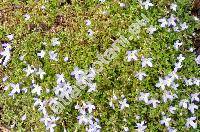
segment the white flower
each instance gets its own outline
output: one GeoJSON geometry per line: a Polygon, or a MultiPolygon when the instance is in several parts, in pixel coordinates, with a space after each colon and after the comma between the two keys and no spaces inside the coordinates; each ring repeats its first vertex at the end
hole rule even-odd
{"type": "Polygon", "coordinates": [[[163,118],[160,122],[161,124],[167,126],[165,127],[169,127],[169,123],[171,120],[172,119],[165,116],[163,116],[163,118]]]}
{"type": "Polygon", "coordinates": [[[8,36],[7,34],[7,37],[10,41],[14,39],[14,35],[13,34],[9,34],[8,36]]]}
{"type": "Polygon", "coordinates": [[[83,70],[79,69],[80,68],[76,66],[75,68],[74,66],[74,70],[75,71],[71,72],[71,75],[75,77],[77,80],[81,78],[81,76],[83,76],[85,74],[83,70]]]}
{"type": "Polygon", "coordinates": [[[122,2],[119,3],[120,7],[124,8],[126,6],[125,3],[120,3],[122,2]]]}
{"type": "Polygon", "coordinates": [[[141,59],[142,63],[142,67],[147,67],[145,66],[153,67],[153,65],[151,61],[152,61],[152,58],[144,58],[143,55],[141,59]]]}
{"type": "Polygon", "coordinates": [[[140,96],[139,99],[140,101],[144,101],[147,105],[149,101],[148,102],[148,98],[150,95],[150,93],[146,93],[140,92],[140,96]]]}
{"type": "Polygon", "coordinates": [[[27,88],[23,88],[22,90],[24,93],[28,93],[26,92],[28,91],[27,88]]]}
{"type": "Polygon", "coordinates": [[[168,129],[168,132],[177,132],[177,130],[171,127],[166,128],[168,129]]]}
{"type": "Polygon", "coordinates": [[[156,31],[158,30],[153,26],[151,25],[147,30],[148,33],[151,34],[152,34],[156,31]]]}
{"type": "Polygon", "coordinates": [[[96,76],[96,72],[94,68],[90,68],[87,74],[88,81],[89,80],[94,80],[95,76],[96,76]]]}
{"type": "Polygon", "coordinates": [[[11,51],[10,53],[11,47],[9,44],[5,49],[4,47],[4,51],[2,51],[1,50],[0,55],[4,56],[0,58],[0,63],[4,62],[3,63],[3,66],[6,66],[11,57],[11,51]]]}
{"type": "Polygon", "coordinates": [[[61,98],[59,99],[65,99],[63,98],[70,99],[70,95],[72,94],[73,90],[71,85],[69,84],[71,83],[66,82],[68,83],[64,82],[59,82],[59,84],[55,87],[54,88],[54,93],[59,97],[61,98]]]}
{"type": "Polygon", "coordinates": [[[97,122],[94,122],[90,120],[91,124],[90,122],[89,127],[90,128],[86,127],[86,132],[100,132],[101,126],[98,125],[97,122]]]}
{"type": "Polygon", "coordinates": [[[178,62],[183,62],[181,61],[185,60],[185,56],[184,58],[182,54],[181,54],[176,58],[180,61],[178,62]]]}
{"type": "Polygon", "coordinates": [[[195,94],[191,94],[191,102],[195,101],[199,102],[200,100],[198,96],[199,96],[199,93],[193,93],[195,94]]]}
{"type": "Polygon", "coordinates": [[[9,89],[9,86],[6,86],[2,89],[6,91],[9,89]]]}
{"type": "Polygon", "coordinates": [[[176,32],[180,32],[179,27],[175,26],[177,27],[173,27],[174,31],[176,32]]]}
{"type": "Polygon", "coordinates": [[[57,56],[58,54],[54,52],[56,51],[49,51],[49,55],[51,60],[53,60],[58,61],[57,56]]]}
{"type": "Polygon", "coordinates": [[[179,77],[176,72],[173,71],[168,75],[171,76],[174,80],[179,78],[179,77]]]}
{"type": "Polygon", "coordinates": [[[136,131],[139,132],[144,132],[147,127],[145,124],[145,121],[140,122],[142,123],[135,123],[137,124],[136,127],[137,127],[136,131]]]}
{"type": "Polygon", "coordinates": [[[41,7],[42,10],[45,10],[46,8],[43,4],[41,7]]]}
{"type": "Polygon", "coordinates": [[[28,65],[26,69],[23,70],[26,72],[26,76],[28,76],[36,71],[30,67],[32,66],[28,65]]]}
{"type": "Polygon", "coordinates": [[[26,120],[26,114],[24,114],[21,118],[22,121],[26,120]]]}
{"type": "Polygon", "coordinates": [[[52,46],[60,45],[60,43],[59,38],[52,38],[51,42],[52,44],[52,46]]]}
{"type": "Polygon", "coordinates": [[[169,111],[173,114],[175,114],[176,107],[170,106],[169,109],[169,111]]]}
{"type": "Polygon", "coordinates": [[[132,51],[127,51],[127,58],[128,62],[129,62],[133,60],[138,60],[137,54],[138,56],[138,50],[134,50],[132,51]]]}
{"type": "Polygon", "coordinates": [[[65,62],[68,62],[69,60],[68,56],[67,58],[66,56],[64,59],[65,62]]]}
{"type": "Polygon", "coordinates": [[[10,86],[13,88],[10,94],[8,95],[12,96],[16,93],[20,93],[19,83],[16,84],[10,83],[10,86]]]}
{"type": "Polygon", "coordinates": [[[88,83],[88,86],[89,88],[87,92],[91,92],[96,90],[96,83],[88,83]]]}
{"type": "Polygon", "coordinates": [[[129,128],[124,126],[123,128],[125,132],[128,132],[129,130],[129,128]]]}
{"type": "Polygon", "coordinates": [[[45,54],[45,51],[43,50],[41,50],[40,53],[37,53],[37,57],[38,56],[41,58],[43,58],[45,54]]]}
{"type": "Polygon", "coordinates": [[[195,77],[193,81],[195,81],[193,83],[198,86],[200,86],[200,79],[196,78],[195,77]]]}
{"type": "Polygon", "coordinates": [[[158,88],[162,88],[160,89],[163,90],[165,89],[165,83],[163,79],[159,77],[159,81],[160,82],[156,83],[156,87],[158,88]]]}
{"type": "Polygon", "coordinates": [[[112,101],[110,101],[109,104],[110,107],[114,109],[115,109],[115,107],[112,101]]]}
{"type": "Polygon", "coordinates": [[[193,81],[190,77],[190,79],[184,79],[184,81],[186,85],[186,86],[190,86],[194,85],[193,81]]]}
{"type": "Polygon", "coordinates": [[[169,91],[164,91],[162,98],[163,98],[163,102],[166,103],[168,99],[172,101],[176,96],[177,98],[177,95],[175,94],[171,95],[173,94],[169,91]]]}
{"type": "Polygon", "coordinates": [[[25,56],[26,55],[22,55],[18,58],[22,61],[23,61],[25,56]]]}
{"type": "Polygon", "coordinates": [[[57,84],[59,84],[63,82],[65,82],[64,74],[56,74],[57,84]]]}
{"type": "Polygon", "coordinates": [[[104,0],[98,0],[102,3],[106,1],[104,0]]]}
{"type": "Polygon", "coordinates": [[[178,40],[174,43],[174,47],[176,50],[180,49],[178,48],[184,44],[178,40]]]}
{"type": "Polygon", "coordinates": [[[42,105],[43,104],[41,100],[42,99],[34,98],[34,102],[35,100],[34,105],[35,106],[42,105]]]}
{"type": "Polygon", "coordinates": [[[171,14],[170,18],[167,19],[168,23],[169,28],[171,26],[176,27],[176,23],[177,19],[172,15],[171,14]]]}
{"type": "Polygon", "coordinates": [[[154,109],[155,108],[157,107],[157,106],[160,102],[161,101],[154,99],[152,99],[148,101],[148,104],[152,104],[154,109]]]}
{"type": "Polygon", "coordinates": [[[188,50],[191,52],[194,52],[195,49],[192,47],[188,50]]]}
{"type": "Polygon", "coordinates": [[[174,80],[174,78],[169,76],[166,76],[164,81],[164,85],[169,86],[167,87],[171,86],[174,80]]]}
{"type": "Polygon", "coordinates": [[[92,110],[96,109],[94,108],[96,107],[89,102],[88,101],[85,108],[87,108],[89,113],[92,113],[92,110]]]}
{"type": "Polygon", "coordinates": [[[115,100],[117,100],[118,99],[116,95],[114,93],[113,98],[115,100]]]}
{"type": "Polygon", "coordinates": [[[33,84],[34,89],[33,87],[32,92],[33,93],[37,93],[35,94],[40,95],[42,90],[42,87],[36,84],[33,84]]]}
{"type": "Polygon", "coordinates": [[[127,99],[123,99],[123,101],[119,101],[120,107],[121,111],[122,110],[126,107],[129,107],[129,104],[127,103],[127,99]]]}
{"type": "Polygon", "coordinates": [[[86,124],[84,125],[88,124],[89,120],[87,116],[88,115],[83,114],[81,115],[80,115],[77,117],[79,124],[86,124]]]}
{"type": "Polygon", "coordinates": [[[144,80],[142,79],[147,76],[144,72],[137,72],[135,75],[135,77],[139,79],[140,81],[144,80]]]}
{"type": "Polygon", "coordinates": [[[179,106],[184,108],[187,109],[189,101],[186,99],[184,99],[179,102],[179,106]]]}
{"type": "Polygon", "coordinates": [[[200,55],[198,55],[198,56],[195,60],[197,64],[200,64],[200,55]]]}
{"type": "Polygon", "coordinates": [[[46,115],[44,115],[44,117],[39,120],[44,123],[46,127],[47,132],[49,129],[50,132],[54,132],[54,127],[56,127],[56,121],[60,120],[59,119],[59,117],[50,116],[46,115]]]}
{"type": "Polygon", "coordinates": [[[91,21],[90,20],[86,20],[85,22],[87,26],[90,26],[91,25],[91,21]]]}
{"type": "Polygon", "coordinates": [[[42,45],[46,46],[48,44],[46,42],[42,42],[42,45]]]}
{"type": "Polygon", "coordinates": [[[8,76],[4,76],[2,79],[3,82],[6,82],[8,80],[8,76]]]}
{"type": "Polygon", "coordinates": [[[174,64],[175,68],[174,67],[174,72],[177,72],[178,70],[179,69],[183,67],[181,66],[183,66],[181,62],[178,62],[174,64]]]}
{"type": "Polygon", "coordinates": [[[147,11],[148,10],[150,6],[151,7],[154,5],[149,1],[151,0],[146,0],[146,1],[141,3],[147,11]]]}
{"type": "Polygon", "coordinates": [[[177,5],[178,4],[173,3],[170,5],[170,9],[174,11],[176,11],[177,5]]]}
{"type": "Polygon", "coordinates": [[[141,117],[139,115],[135,115],[135,117],[138,121],[141,117]]]}
{"type": "Polygon", "coordinates": [[[94,32],[90,29],[88,31],[88,35],[91,36],[93,36],[94,32]]]}
{"type": "Polygon", "coordinates": [[[40,67],[37,73],[36,71],[36,74],[40,76],[40,79],[43,79],[44,75],[46,75],[46,74],[40,67]]]}
{"type": "Polygon", "coordinates": [[[161,23],[161,27],[164,27],[162,28],[167,27],[165,26],[169,24],[168,23],[165,17],[162,18],[157,21],[161,23]]]}
{"type": "Polygon", "coordinates": [[[176,85],[174,82],[171,84],[171,86],[174,90],[178,90],[177,89],[179,86],[178,82],[176,85]]]}
{"type": "Polygon", "coordinates": [[[181,30],[184,30],[188,28],[187,24],[186,23],[185,21],[184,23],[180,24],[181,28],[181,30]]]}
{"type": "Polygon", "coordinates": [[[198,110],[198,106],[193,103],[191,103],[190,105],[189,103],[188,111],[189,109],[191,113],[194,114],[194,111],[195,109],[198,110]]]}
{"type": "Polygon", "coordinates": [[[24,17],[26,21],[30,19],[30,15],[29,14],[25,14],[24,17]]]}
{"type": "Polygon", "coordinates": [[[187,118],[186,126],[188,129],[191,125],[193,128],[197,128],[197,122],[193,122],[196,120],[196,117],[189,117],[191,118],[187,118]]]}

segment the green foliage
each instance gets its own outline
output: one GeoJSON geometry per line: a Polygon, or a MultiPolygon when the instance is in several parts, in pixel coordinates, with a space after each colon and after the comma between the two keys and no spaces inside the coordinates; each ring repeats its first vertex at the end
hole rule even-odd
{"type": "MultiPolygon", "coordinates": [[[[36,2],[31,0],[24,2],[16,0],[14,1],[5,0],[1,5],[0,9],[10,8],[12,4],[24,7],[23,8],[15,9],[4,14],[7,19],[13,23],[10,24],[0,25],[0,38],[5,39],[8,34],[13,33],[15,36],[12,45],[13,50],[12,54],[12,58],[4,72],[4,74],[9,76],[9,81],[5,84],[1,84],[4,86],[11,82],[14,83],[23,82],[23,87],[28,87],[28,92],[15,95],[15,99],[9,96],[10,90],[6,91],[1,90],[0,94],[0,107],[2,107],[2,113],[0,113],[0,123],[5,124],[9,127],[15,122],[16,126],[12,131],[29,131],[32,129],[35,131],[45,131],[45,126],[39,121],[42,116],[40,112],[33,106],[34,101],[34,97],[31,93],[30,86],[32,79],[37,80],[44,90],[48,88],[52,90],[56,83],[54,75],[64,73],[65,77],[71,84],[75,84],[75,80],[70,75],[75,66],[87,70],[91,64],[97,60],[97,53],[103,54],[105,50],[111,47],[113,37],[117,38],[122,35],[129,39],[130,34],[127,28],[138,19],[142,19],[141,14],[144,14],[150,21],[147,25],[141,29],[140,39],[133,38],[127,48],[121,47],[117,57],[108,64],[104,64],[104,70],[95,79],[97,86],[97,91],[90,94],[85,90],[81,91],[81,96],[73,100],[71,104],[65,108],[63,112],[59,115],[61,117],[55,130],[62,131],[64,126],[69,131],[85,131],[84,127],[78,124],[77,119],[78,111],[73,108],[80,100],[91,101],[96,107],[94,115],[99,119],[103,131],[122,131],[124,126],[128,126],[130,131],[134,131],[135,126],[138,121],[135,116],[140,114],[141,120],[147,120],[147,131],[166,131],[166,128],[158,123],[161,119],[162,112],[167,113],[175,121],[171,122],[171,127],[176,127],[178,131],[191,131],[185,128],[185,119],[191,114],[186,110],[179,108],[177,114],[174,115],[169,113],[168,109],[171,104],[178,105],[179,99],[189,98],[191,93],[199,92],[199,87],[195,86],[186,86],[180,81],[180,86],[176,92],[179,98],[169,103],[162,103],[155,109],[136,100],[140,92],[148,91],[151,95],[157,99],[162,99],[162,92],[154,86],[158,81],[159,77],[163,77],[172,72],[177,57],[181,52],[186,58],[183,63],[183,68],[179,71],[179,75],[189,78],[200,77],[200,67],[196,64],[194,60],[196,56],[187,50],[193,46],[190,37],[194,31],[196,25],[190,13],[191,4],[190,0],[177,0],[178,10],[172,13],[177,16],[181,22],[186,22],[189,27],[187,30],[179,32],[170,32],[165,28],[161,28],[158,19],[165,17],[170,17],[171,13],[167,7],[173,2],[169,0],[154,0],[154,6],[148,10],[141,9],[140,5],[135,1],[124,1],[128,6],[124,9],[119,6],[118,2],[110,1],[100,4],[98,1],[86,0],[84,4],[74,0],[71,5],[66,4],[63,6],[56,0],[49,2],[40,1],[36,2]],[[142,69],[148,75],[142,82],[135,78],[135,72],[141,70],[141,61],[131,62],[127,62],[125,58],[127,50],[134,50],[140,48],[139,56],[152,57],[154,67],[142,69]],[[25,55],[24,60],[29,64],[37,68],[41,67],[47,73],[42,81],[38,76],[32,75],[27,77],[23,70],[27,66],[18,58],[22,55],[25,55]],[[116,109],[111,109],[109,105],[109,100],[113,95],[113,91],[120,97],[123,93],[128,101],[130,107],[121,111],[119,104],[115,102],[116,109]],[[37,58],[37,53],[43,49],[47,51],[53,50],[57,52],[59,57],[59,62],[50,61],[48,55],[41,59],[37,58]],[[90,37],[86,34],[89,28],[85,24],[86,19],[90,19],[92,23],[90,27],[94,32],[94,36],[90,37]],[[180,40],[184,43],[178,52],[174,50],[173,44],[176,40],[180,40]],[[150,25],[154,25],[158,29],[152,36],[145,32],[150,25]],[[54,36],[60,39],[61,45],[55,47],[51,46],[51,40],[54,36]],[[55,20],[58,15],[64,16],[64,24],[55,25],[55,20]],[[25,21],[23,16],[26,13],[30,14],[30,20],[25,21]],[[39,28],[42,22],[47,26],[47,30],[39,28]],[[66,63],[63,59],[66,55],[71,60],[66,63]],[[25,113],[28,118],[22,122],[21,118],[25,113]],[[106,10],[109,15],[103,15],[99,13],[106,10]],[[36,25],[34,29],[27,28],[32,24],[36,25]],[[44,12],[40,8],[43,4],[46,8],[44,12]],[[41,43],[46,42],[46,47],[41,43]],[[50,30],[56,28],[55,32],[50,30]],[[12,14],[12,17],[6,16],[12,14]]],[[[45,93],[41,95],[41,99],[54,97],[52,92],[48,94],[45,93]]],[[[199,118],[199,111],[195,115],[199,118]]]]}

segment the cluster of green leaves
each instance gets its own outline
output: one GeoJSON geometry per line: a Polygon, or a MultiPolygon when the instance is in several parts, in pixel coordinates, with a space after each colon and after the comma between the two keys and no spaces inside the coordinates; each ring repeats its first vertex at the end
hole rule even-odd
{"type": "MultiPolygon", "coordinates": [[[[126,49],[122,47],[117,57],[108,65],[104,65],[104,69],[102,73],[98,74],[95,80],[97,84],[97,91],[89,95],[84,89],[81,93],[81,96],[76,99],[68,106],[64,110],[60,115],[61,119],[58,123],[57,132],[66,127],[70,131],[83,131],[86,129],[77,123],[78,112],[74,109],[74,105],[81,100],[92,102],[96,107],[94,116],[100,119],[102,131],[119,131],[123,130],[123,126],[128,126],[130,130],[134,130],[137,121],[134,116],[140,115],[142,120],[147,121],[148,131],[162,131],[166,129],[164,126],[160,125],[161,113],[164,112],[170,115],[174,120],[171,125],[175,127],[180,131],[185,131],[185,120],[190,114],[188,111],[179,109],[177,113],[182,113],[182,116],[178,114],[172,115],[167,111],[168,107],[172,104],[178,105],[179,99],[189,98],[190,93],[199,91],[198,86],[187,87],[180,81],[180,86],[177,92],[179,98],[169,103],[161,104],[155,109],[142,103],[137,101],[138,94],[145,91],[150,92],[151,96],[161,100],[162,91],[154,87],[159,77],[163,77],[171,72],[177,56],[181,53],[186,57],[182,69],[179,74],[188,78],[200,76],[200,69],[194,61],[195,55],[187,50],[193,46],[190,37],[194,30],[195,24],[190,14],[191,0],[177,0],[178,9],[174,14],[179,18],[181,22],[186,22],[189,26],[188,30],[177,33],[161,28],[157,20],[163,17],[169,17],[172,13],[169,9],[169,5],[174,1],[166,0],[155,0],[152,8],[148,10],[141,9],[137,1],[125,0],[127,8],[121,8],[118,3],[111,0],[101,4],[97,1],[86,0],[85,2],[72,1],[72,5],[68,4],[61,5],[57,0],[45,3],[41,1],[37,2],[31,0],[24,2],[16,0],[5,0],[1,5],[2,9],[10,8],[17,5],[21,7],[10,11],[4,14],[6,19],[12,23],[5,23],[0,26],[0,38],[5,39],[6,34],[14,33],[15,37],[12,44],[13,51],[11,60],[7,68],[4,68],[4,74],[9,76],[9,82],[16,83],[23,82],[23,86],[29,89],[27,93],[17,94],[14,99],[7,95],[10,91],[1,91],[0,102],[2,113],[0,113],[0,122],[9,126],[16,122],[16,130],[21,131],[25,131],[33,129],[36,131],[44,131],[45,127],[40,121],[41,115],[33,105],[33,96],[30,91],[31,80],[34,79],[42,86],[44,90],[47,88],[52,89],[56,84],[54,75],[64,73],[65,77],[71,84],[75,84],[75,80],[70,75],[76,65],[84,70],[88,69],[90,64],[97,60],[96,53],[103,54],[105,50],[111,46],[112,42],[111,38],[117,38],[122,35],[128,38],[130,35],[127,28],[137,19],[141,19],[141,13],[145,14],[150,21],[147,26],[141,29],[140,38],[132,40],[126,49]],[[141,62],[139,61],[129,63],[125,61],[126,50],[141,49],[138,56],[152,57],[154,67],[142,69],[148,76],[141,82],[134,77],[135,72],[141,70],[141,62]],[[25,55],[25,61],[37,68],[41,67],[47,74],[42,82],[37,76],[27,77],[23,70],[26,66],[23,62],[19,60],[20,55],[25,55]],[[118,107],[114,110],[109,107],[108,100],[113,96],[113,90],[118,97],[124,94],[128,101],[130,107],[122,111],[118,107]],[[47,54],[44,59],[37,58],[37,53],[42,49],[47,51],[54,50],[58,52],[59,62],[50,61],[47,54]],[[177,40],[182,40],[184,44],[178,52],[173,49],[173,43],[177,40]],[[158,30],[152,35],[146,34],[146,28],[151,25],[155,25],[158,30]],[[51,38],[58,37],[62,46],[54,47],[51,46],[51,38]],[[55,21],[58,15],[62,15],[65,23],[56,25],[55,21]],[[30,14],[31,19],[26,22],[22,16],[26,13],[30,14]],[[88,37],[87,31],[90,27],[94,32],[93,37],[88,37]],[[48,26],[47,30],[40,29],[41,22],[48,26]],[[89,28],[84,24],[88,18],[92,23],[89,28]],[[71,60],[66,63],[63,59],[66,55],[71,60]],[[26,113],[27,118],[24,122],[20,118],[26,113]],[[100,13],[105,10],[109,13],[105,16],[100,13]],[[44,12],[40,8],[43,4],[46,8],[44,12]],[[46,46],[42,46],[42,42],[47,42],[46,46]],[[55,32],[50,30],[54,28],[58,29],[55,32]],[[34,25],[35,28],[29,28],[34,25]]],[[[53,93],[48,94],[43,93],[40,99],[47,99],[53,97],[53,93]]]]}

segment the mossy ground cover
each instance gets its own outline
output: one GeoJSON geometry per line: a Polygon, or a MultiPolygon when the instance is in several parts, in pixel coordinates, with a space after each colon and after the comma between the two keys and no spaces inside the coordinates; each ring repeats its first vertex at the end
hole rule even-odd
{"type": "Polygon", "coordinates": [[[191,39],[196,36],[194,32],[198,27],[199,18],[194,18],[191,13],[193,1],[187,0],[149,0],[145,1],[127,0],[122,1],[114,0],[80,0],[66,0],[38,1],[30,0],[26,1],[10,0],[3,0],[0,4],[0,18],[1,62],[1,78],[2,78],[0,95],[0,124],[2,124],[12,131],[92,131],[172,131],[199,131],[199,113],[198,108],[199,104],[200,76],[200,57],[196,48],[191,39]],[[118,45],[119,50],[114,58],[109,60],[108,64],[102,63],[103,70],[97,73],[98,67],[93,65],[99,59],[99,55],[104,55],[104,59],[108,62],[108,59],[104,54],[122,35],[127,41],[126,46],[118,45]],[[74,89],[71,85],[85,85],[85,88],[81,90],[78,97],[71,99],[69,105],[63,104],[64,108],[58,114],[50,107],[63,92],[65,96],[63,99],[67,100],[66,95],[71,95],[74,89]],[[134,25],[132,29],[137,32],[130,32],[130,26],[135,23],[141,24],[143,19],[145,24],[138,28],[134,25]]]}

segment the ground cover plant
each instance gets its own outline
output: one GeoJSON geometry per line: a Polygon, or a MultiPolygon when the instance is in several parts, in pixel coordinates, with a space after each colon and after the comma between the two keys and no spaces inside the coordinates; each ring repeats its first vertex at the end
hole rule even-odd
{"type": "Polygon", "coordinates": [[[49,131],[54,132],[67,131],[71,132],[76,131],[87,131],[91,132],[108,131],[118,132],[119,131],[148,131],[152,132],[157,131],[167,131],[171,132],[186,131],[199,131],[199,116],[200,114],[198,110],[200,98],[200,66],[199,25],[198,1],[184,0],[125,0],[121,1],[117,0],[43,0],[3,0],[0,4],[0,34],[1,46],[0,51],[1,59],[0,75],[1,80],[0,95],[0,124],[9,131],[34,131],[38,132],[49,131]]]}

